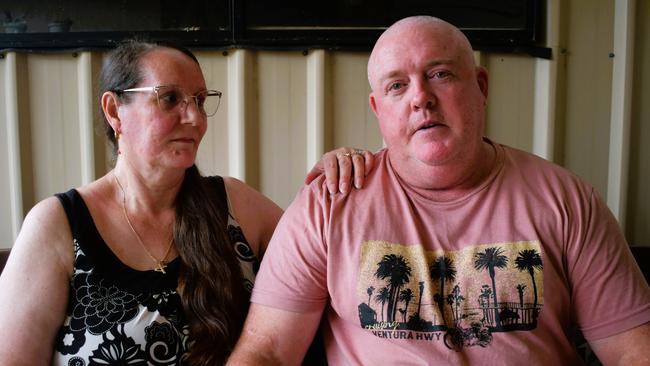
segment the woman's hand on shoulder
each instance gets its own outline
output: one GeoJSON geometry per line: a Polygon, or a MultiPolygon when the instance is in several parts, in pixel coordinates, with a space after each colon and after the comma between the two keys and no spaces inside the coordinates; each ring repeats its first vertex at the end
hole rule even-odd
{"type": "Polygon", "coordinates": [[[34,206],[25,219],[0,279],[0,329],[10,336],[4,338],[0,345],[0,358],[12,365],[12,361],[18,364],[40,364],[51,358],[56,334],[65,317],[70,276],[73,268],[73,242],[66,216],[62,206],[55,197],[50,197],[34,206]]]}
{"type": "Polygon", "coordinates": [[[224,177],[224,181],[231,206],[231,214],[240,225],[243,232],[254,253],[260,260],[264,253],[283,211],[280,207],[267,197],[238,179],[230,177],[224,177]]]}
{"type": "Polygon", "coordinates": [[[344,194],[348,193],[353,183],[354,187],[358,189],[362,188],[364,183],[365,178],[373,168],[374,161],[374,157],[373,153],[367,150],[356,149],[347,147],[343,147],[325,153],[321,159],[312,169],[307,175],[305,179],[305,184],[309,184],[316,178],[325,172],[325,174],[328,190],[330,194],[335,194],[339,191],[344,194]]]}

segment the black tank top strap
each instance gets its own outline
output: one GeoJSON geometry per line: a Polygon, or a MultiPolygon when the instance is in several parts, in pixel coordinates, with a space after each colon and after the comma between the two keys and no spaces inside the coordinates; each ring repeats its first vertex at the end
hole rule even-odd
{"type": "Polygon", "coordinates": [[[206,180],[208,189],[222,218],[224,223],[227,223],[229,213],[228,204],[228,199],[224,179],[220,176],[210,176],[202,178],[206,180]]]}
{"type": "Polygon", "coordinates": [[[76,189],[71,189],[64,193],[59,193],[55,194],[61,203],[63,207],[70,226],[71,231],[73,238],[84,237],[87,235],[87,231],[94,226],[91,217],[86,213],[87,209],[81,197],[76,189]]]}

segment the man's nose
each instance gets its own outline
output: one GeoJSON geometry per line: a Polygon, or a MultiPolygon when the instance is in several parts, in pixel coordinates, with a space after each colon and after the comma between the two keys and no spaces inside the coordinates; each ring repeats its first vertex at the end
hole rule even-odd
{"type": "Polygon", "coordinates": [[[432,108],[436,102],[436,98],[432,88],[427,81],[429,80],[421,79],[411,83],[414,86],[413,91],[414,95],[413,95],[411,104],[413,109],[415,110],[432,108]]]}

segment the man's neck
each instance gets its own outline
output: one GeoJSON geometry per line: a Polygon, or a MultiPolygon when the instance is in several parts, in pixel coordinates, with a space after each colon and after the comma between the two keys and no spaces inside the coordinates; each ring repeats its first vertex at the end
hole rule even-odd
{"type": "Polygon", "coordinates": [[[488,178],[496,166],[497,158],[497,152],[495,146],[485,139],[479,150],[469,156],[464,160],[456,161],[452,163],[433,166],[426,165],[420,162],[415,163],[418,167],[400,165],[393,168],[402,181],[422,195],[434,201],[444,202],[458,199],[475,190],[488,178]]]}

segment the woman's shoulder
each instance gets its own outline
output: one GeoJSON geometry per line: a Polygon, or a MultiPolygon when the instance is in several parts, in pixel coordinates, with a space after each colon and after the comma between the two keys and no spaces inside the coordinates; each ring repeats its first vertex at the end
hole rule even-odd
{"type": "Polygon", "coordinates": [[[250,189],[252,190],[254,189],[239,179],[235,178],[236,177],[224,176],[217,176],[214,178],[218,178],[222,179],[225,185],[229,191],[234,191],[232,192],[250,189]]]}
{"type": "Polygon", "coordinates": [[[47,234],[62,234],[69,233],[69,230],[64,230],[69,228],[66,214],[64,208],[61,203],[59,198],[52,196],[44,199],[32,207],[25,217],[21,231],[27,230],[44,231],[49,233],[47,234]]]}
{"type": "Polygon", "coordinates": [[[29,253],[38,253],[38,257],[55,259],[59,259],[55,263],[62,264],[66,269],[71,269],[73,258],[73,241],[69,223],[64,208],[57,197],[52,196],[44,199],[36,204],[28,213],[25,218],[21,229],[13,247],[12,252],[20,253],[24,253],[26,258],[32,257],[29,253]]]}
{"type": "Polygon", "coordinates": [[[223,177],[229,203],[230,211],[231,216],[239,223],[245,235],[256,254],[260,257],[264,251],[279,219],[283,212],[281,208],[270,199],[255,189],[239,179],[232,177],[223,177]]]}
{"type": "Polygon", "coordinates": [[[21,245],[38,246],[44,246],[48,248],[32,248],[32,250],[55,250],[58,255],[65,259],[66,265],[73,263],[73,240],[72,225],[78,218],[83,222],[84,217],[75,217],[75,215],[83,215],[87,213],[89,201],[94,201],[102,187],[96,180],[92,183],[57,194],[44,199],[35,205],[26,216],[16,243],[21,245]]]}
{"type": "Polygon", "coordinates": [[[233,210],[239,210],[248,211],[249,208],[252,211],[259,209],[267,209],[275,211],[282,211],[281,208],[270,199],[246,183],[236,178],[235,177],[223,177],[225,188],[233,210]]]}
{"type": "Polygon", "coordinates": [[[262,199],[269,199],[263,195],[255,189],[238,178],[227,176],[220,177],[223,181],[228,196],[232,204],[235,201],[240,201],[262,199]]]}

